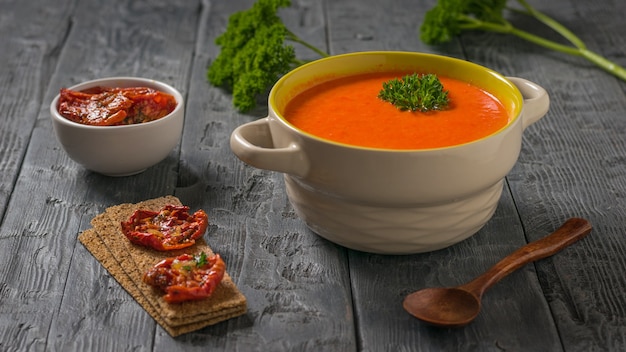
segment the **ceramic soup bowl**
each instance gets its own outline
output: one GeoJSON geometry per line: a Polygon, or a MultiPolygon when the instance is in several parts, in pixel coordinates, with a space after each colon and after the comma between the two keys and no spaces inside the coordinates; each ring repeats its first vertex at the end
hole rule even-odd
{"type": "Polygon", "coordinates": [[[255,167],[284,173],[287,194],[296,212],[315,233],[331,241],[352,249],[381,254],[408,254],[437,250],[459,242],[476,233],[492,217],[501,196],[504,178],[515,164],[520,153],[523,131],[546,114],[549,107],[549,96],[541,86],[520,78],[505,77],[489,69],[466,61],[438,55],[403,52],[362,52],[329,57],[301,66],[282,77],[274,86],[269,95],[269,111],[267,117],[240,126],[232,132],[230,144],[234,154],[244,162],[255,167]],[[509,124],[489,136],[464,144],[433,149],[407,150],[376,149],[343,144],[320,138],[298,129],[282,116],[286,105],[294,96],[318,82],[339,77],[367,72],[399,70],[433,73],[465,81],[482,88],[500,100],[509,114],[509,124]]]}

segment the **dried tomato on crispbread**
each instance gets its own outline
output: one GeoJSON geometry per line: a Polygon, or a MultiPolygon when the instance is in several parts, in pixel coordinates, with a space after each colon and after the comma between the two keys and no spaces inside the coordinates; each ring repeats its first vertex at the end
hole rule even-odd
{"type": "Polygon", "coordinates": [[[208,215],[202,210],[198,210],[193,214],[189,214],[189,207],[185,206],[171,205],[166,205],[161,210],[156,211],[141,209],[136,210],[128,220],[121,222],[121,227],[124,234],[132,243],[152,248],[159,251],[175,250],[185,248],[193,245],[196,239],[203,235],[208,225],[208,215]]]}
{"type": "Polygon", "coordinates": [[[210,296],[221,281],[225,272],[225,263],[217,253],[209,256],[202,252],[196,255],[185,254],[175,257],[166,258],[158,263],[144,274],[143,281],[147,284],[159,289],[165,293],[164,298],[167,303],[176,303],[193,300],[198,300],[206,298],[210,296]]]}

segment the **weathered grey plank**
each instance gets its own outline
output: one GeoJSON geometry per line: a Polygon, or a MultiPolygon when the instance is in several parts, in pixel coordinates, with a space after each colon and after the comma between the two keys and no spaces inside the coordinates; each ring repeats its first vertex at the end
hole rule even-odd
{"type": "MultiPolygon", "coordinates": [[[[414,290],[429,286],[453,286],[469,281],[517,247],[526,243],[511,196],[505,189],[498,212],[492,221],[474,237],[448,249],[426,254],[402,257],[382,256],[350,252],[350,266],[359,337],[362,349],[374,351],[443,350],[516,350],[520,349],[553,351],[561,349],[558,338],[535,274],[531,269],[504,282],[485,298],[485,308],[475,323],[464,329],[438,329],[422,325],[403,310],[401,304],[404,297],[414,290]],[[525,304],[537,301],[529,310],[525,304]],[[494,325],[501,325],[503,329],[490,329],[494,325]],[[374,287],[386,287],[381,290],[374,287]]],[[[331,5],[331,43],[338,42],[343,51],[372,50],[401,50],[434,52],[449,56],[464,58],[458,42],[430,48],[419,41],[419,31],[424,11],[406,11],[408,7],[416,6],[413,2],[399,1],[389,3],[354,1],[345,1],[331,5]],[[367,41],[355,41],[364,30],[367,41]],[[356,33],[351,40],[346,39],[347,33],[356,33]],[[377,21],[363,21],[375,16],[377,21]]],[[[430,8],[435,1],[423,1],[418,8],[430,8]]]]}
{"type": "MultiPolygon", "coordinates": [[[[72,29],[60,52],[59,64],[52,79],[46,79],[40,89],[46,92],[15,190],[20,196],[12,197],[9,208],[24,210],[7,213],[2,225],[3,244],[0,250],[5,258],[20,252],[20,257],[11,261],[11,266],[2,268],[3,307],[10,307],[10,316],[3,311],[2,328],[3,344],[17,350],[98,350],[133,349],[137,346],[149,346],[155,327],[154,322],[101,267],[76,240],[77,234],[87,227],[90,219],[108,205],[139,200],[172,193],[176,182],[177,149],[166,161],[138,176],[120,179],[104,177],[87,172],[67,158],[56,141],[49,121],[48,104],[61,86],[67,86],[77,82],[98,77],[118,75],[135,75],[163,80],[185,91],[189,66],[193,53],[198,3],[171,3],[167,1],[144,3],[116,1],[104,3],[80,2],[72,15],[72,29]]],[[[22,23],[30,21],[26,12],[17,22],[22,23]]]]}
{"type": "MultiPolygon", "coordinates": [[[[535,240],[567,217],[578,216],[588,218],[595,228],[588,238],[559,255],[536,264],[539,281],[549,303],[564,349],[570,351],[622,350],[626,348],[626,303],[623,299],[626,243],[623,236],[624,198],[621,192],[626,182],[626,165],[623,161],[626,154],[626,84],[580,58],[573,58],[510,38],[511,45],[504,45],[506,40],[498,35],[466,35],[463,41],[469,58],[512,75],[524,77],[543,85],[551,94],[552,104],[549,114],[525,132],[522,152],[518,163],[508,178],[528,239],[535,240]],[[494,49],[485,50],[485,42],[494,49]]],[[[601,52],[622,65],[626,65],[624,38],[615,28],[622,21],[617,14],[626,12],[625,3],[616,1],[601,6],[588,2],[567,1],[557,2],[536,2],[532,4],[574,29],[592,50],[601,52]]],[[[518,25],[549,37],[556,37],[551,31],[521,17],[512,17],[518,25]]]]}
{"type": "MultiPolygon", "coordinates": [[[[436,1],[426,0],[410,1],[406,0],[380,1],[359,1],[350,0],[337,2],[328,1],[330,45],[332,54],[340,54],[348,52],[386,50],[399,51],[397,50],[427,52],[432,52],[437,49],[424,45],[419,39],[419,26],[426,9],[431,7],[436,1]]],[[[459,42],[452,42],[443,46],[448,56],[459,57],[463,55],[459,42]]]]}
{"type": "Polygon", "coordinates": [[[475,235],[463,242],[446,249],[430,253],[400,257],[374,255],[352,252],[350,258],[353,293],[356,304],[363,350],[382,351],[489,351],[510,350],[561,351],[557,332],[532,265],[526,267],[506,278],[487,292],[483,298],[483,307],[477,319],[467,327],[455,329],[446,329],[431,327],[420,322],[402,309],[402,301],[406,295],[416,290],[427,287],[448,287],[463,284],[484,272],[504,256],[525,243],[521,226],[514,223],[515,206],[509,193],[504,192],[497,212],[487,225],[475,235]],[[385,287],[380,290],[373,287],[385,287]]]}
{"type": "MultiPolygon", "coordinates": [[[[626,185],[626,137],[626,84],[583,61],[574,59],[553,68],[550,83],[554,105],[551,116],[538,126],[537,134],[528,134],[527,151],[528,158],[521,161],[511,178],[513,188],[527,222],[540,228],[553,217],[577,214],[589,218],[596,228],[584,244],[575,248],[568,257],[563,256],[537,266],[542,272],[540,279],[547,296],[566,349],[574,351],[607,350],[622,350],[626,348],[626,304],[623,293],[626,282],[624,278],[626,245],[623,234],[625,200],[621,191],[626,185]]],[[[576,28],[587,28],[577,32],[591,48],[626,66],[626,47],[623,36],[615,28],[622,20],[618,14],[626,13],[625,3],[616,1],[601,6],[573,1],[564,8],[571,8],[575,15],[564,19],[569,23],[579,23],[576,28]]],[[[548,10],[558,14],[560,9],[546,3],[548,10]]]]}
{"type": "MultiPolygon", "coordinates": [[[[55,277],[54,268],[67,266],[70,258],[63,258],[57,255],[63,251],[62,240],[56,240],[52,232],[41,229],[60,226],[67,215],[64,211],[54,218],[34,216],[42,207],[53,206],[54,201],[42,185],[47,175],[40,173],[31,179],[37,182],[30,184],[18,181],[18,177],[43,98],[46,83],[51,75],[51,67],[56,61],[58,45],[62,42],[69,23],[69,11],[73,3],[66,1],[56,1],[46,2],[50,7],[34,1],[27,4],[15,1],[1,1],[0,12],[0,84],[0,218],[3,222],[0,232],[0,252],[3,258],[21,258],[17,260],[4,259],[0,273],[0,350],[11,350],[20,349],[43,350],[48,324],[58,298],[52,292],[63,288],[62,276],[55,277]],[[10,199],[24,203],[23,212],[13,214],[7,211],[10,199]],[[39,19],[26,25],[18,19],[25,19],[33,16],[39,19]],[[40,201],[30,205],[31,193],[38,194],[40,201]],[[22,186],[18,193],[13,193],[16,183],[22,186]]],[[[42,159],[51,155],[43,150],[42,159]]]]}
{"type": "Polygon", "coordinates": [[[0,218],[4,214],[27,147],[43,97],[45,85],[51,74],[51,67],[56,62],[57,50],[64,37],[66,29],[69,25],[68,12],[72,5],[72,1],[32,1],[27,3],[5,0],[0,2],[0,63],[0,135],[0,218]],[[26,23],[15,20],[19,18],[36,18],[39,20],[26,23]]]}
{"type": "MultiPolygon", "coordinates": [[[[432,285],[454,285],[463,283],[480,273],[476,268],[486,269],[525,241],[516,210],[510,195],[505,192],[495,218],[473,238],[452,248],[427,255],[410,256],[402,265],[398,277],[385,275],[385,268],[398,265],[397,259],[350,253],[350,263],[355,305],[364,350],[463,350],[469,347],[478,350],[522,349],[527,350],[560,350],[561,346],[537,277],[532,269],[526,269],[525,276],[517,275],[500,284],[485,300],[485,308],[477,321],[466,329],[442,331],[417,324],[402,311],[400,304],[403,297],[411,291],[407,287],[419,288],[432,285]],[[374,309],[360,302],[396,302],[394,307],[374,309]],[[388,292],[368,288],[375,285],[387,286],[388,292]],[[483,258],[482,262],[469,264],[473,257],[483,258]],[[416,273],[405,278],[403,272],[416,273]],[[495,324],[503,329],[488,329],[495,324]],[[407,341],[415,341],[415,345],[408,346],[407,341]]],[[[469,34],[463,36],[461,42],[467,59],[495,69],[507,75],[518,75],[541,83],[541,79],[548,81],[548,71],[558,75],[560,62],[543,67],[545,50],[516,42],[514,47],[507,45],[512,38],[490,34],[469,34]]],[[[355,32],[363,28],[358,18],[373,18],[381,5],[355,2],[350,6],[343,2],[336,7],[347,8],[345,12],[335,12],[338,24],[331,20],[330,28],[340,27],[340,41],[349,52],[353,50],[348,40],[344,40],[346,33],[355,32]],[[350,16],[356,12],[359,16],[350,16]]],[[[400,45],[395,49],[422,50],[408,39],[417,35],[400,30],[408,25],[398,26],[380,21],[369,21],[365,27],[372,33],[394,33],[400,45]]],[[[544,235],[558,226],[560,221],[575,214],[556,214],[546,219],[544,212],[545,227],[529,227],[527,236],[534,239],[544,235]]],[[[571,251],[553,259],[575,271],[584,268],[576,260],[578,253],[571,251]]],[[[395,13],[392,17],[396,22],[413,23],[413,27],[418,29],[420,22],[419,10],[405,14],[395,13]]],[[[380,43],[373,34],[367,49],[386,48],[387,41],[380,43]]],[[[425,48],[445,55],[458,56],[447,47],[425,48]]],[[[572,279],[571,275],[560,274],[554,280],[572,279]]],[[[431,5],[427,3],[412,8],[426,10],[431,5]]],[[[363,44],[356,44],[354,48],[363,49],[363,44]]]]}
{"type": "MultiPolygon", "coordinates": [[[[142,3],[121,1],[116,4],[109,3],[105,4],[86,2],[77,8],[77,16],[83,20],[76,23],[66,45],[68,57],[88,57],[81,66],[67,57],[57,71],[58,76],[67,79],[83,71],[95,71],[96,76],[128,75],[154,78],[172,84],[186,96],[189,68],[193,57],[199,4],[195,2],[172,3],[167,1],[142,3]],[[101,50],[94,51],[82,44],[95,34],[103,43],[101,50]]],[[[49,340],[59,350],[80,350],[85,346],[95,350],[151,350],[155,333],[164,333],[145,312],[100,266],[81,245],[77,243],[76,256],[68,275],[68,284],[58,317],[53,323],[49,340]],[[105,291],[93,285],[94,280],[107,282],[110,289],[105,291]],[[75,336],[68,338],[62,334],[68,331],[75,331],[75,336]],[[86,273],[82,270],[86,266],[91,269],[86,273]],[[77,290],[73,285],[86,287],[77,290]],[[98,339],[92,338],[97,331],[98,339]],[[84,290],[81,296],[75,297],[84,290]]],[[[82,196],[89,202],[98,205],[98,210],[102,211],[104,207],[125,202],[134,202],[173,193],[176,183],[179,152],[176,148],[164,162],[139,175],[116,179],[91,174],[90,191],[82,196]]],[[[89,227],[88,222],[92,216],[86,216],[82,221],[80,230],[89,227]]]]}
{"type": "MultiPolygon", "coordinates": [[[[527,78],[544,86],[553,97],[549,115],[526,131],[520,160],[509,176],[497,213],[487,226],[467,241],[442,251],[410,256],[379,256],[347,250],[317,237],[302,224],[288,203],[281,175],[247,167],[233,156],[227,144],[233,127],[266,115],[263,98],[258,109],[246,115],[232,111],[230,96],[206,83],[205,68],[219,50],[213,43],[232,12],[250,7],[254,0],[175,2],[166,1],[50,2],[0,0],[0,208],[0,256],[12,259],[0,268],[0,350],[275,350],[459,350],[616,351],[626,349],[625,255],[624,224],[626,176],[626,85],[583,60],[554,53],[505,35],[469,33],[449,45],[429,48],[418,41],[418,30],[422,15],[436,0],[382,2],[370,0],[315,1],[301,0],[281,13],[287,24],[310,41],[334,54],[362,50],[408,50],[434,52],[468,59],[504,73],[527,78]],[[205,239],[226,258],[229,271],[250,302],[249,314],[172,340],[76,241],[76,235],[89,226],[88,221],[107,206],[174,193],[193,208],[205,208],[213,222],[205,239]],[[87,172],[68,159],[54,139],[46,106],[61,86],[110,75],[137,75],[164,80],[182,90],[187,98],[187,120],[182,144],[167,160],[138,176],[116,179],[87,172]],[[571,215],[589,218],[596,227],[589,237],[554,257],[526,267],[502,281],[486,294],[482,313],[472,325],[462,329],[436,329],[421,324],[401,309],[405,294],[428,285],[457,285],[471,279],[523,243],[544,236],[571,215]]],[[[621,14],[626,12],[624,1],[610,0],[602,7],[592,2],[558,1],[532,3],[577,31],[591,48],[626,66],[621,14]]],[[[517,23],[548,36],[557,37],[521,16],[510,16],[517,23]]],[[[309,59],[315,54],[301,51],[309,59]]]]}
{"type": "MultiPolygon", "coordinates": [[[[267,108],[263,105],[249,114],[233,113],[231,97],[220,89],[210,86],[205,77],[207,65],[220,52],[214,43],[215,37],[223,32],[228,16],[233,12],[248,8],[253,1],[210,2],[202,22],[196,57],[191,75],[186,127],[180,157],[185,160],[176,194],[207,210],[212,224],[206,239],[213,248],[224,256],[230,273],[248,300],[249,312],[243,317],[181,337],[175,341],[161,335],[157,336],[155,350],[167,351],[182,345],[188,350],[222,349],[232,351],[293,351],[316,350],[353,350],[355,345],[348,273],[343,249],[319,238],[308,230],[296,216],[287,200],[281,175],[252,168],[239,161],[231,152],[228,141],[232,130],[239,125],[266,115],[267,108]]],[[[281,12],[289,28],[311,42],[324,43],[324,21],[321,2],[294,2],[294,6],[281,12]]]]}

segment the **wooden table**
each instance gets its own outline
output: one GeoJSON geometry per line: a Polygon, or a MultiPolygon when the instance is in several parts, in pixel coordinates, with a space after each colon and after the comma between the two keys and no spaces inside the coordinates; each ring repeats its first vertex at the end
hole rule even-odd
{"type": "MultiPolygon", "coordinates": [[[[282,175],[245,166],[229,151],[229,136],[234,127],[266,115],[264,106],[244,115],[231,108],[231,95],[206,83],[206,67],[220,52],[213,39],[223,31],[230,13],[251,7],[252,0],[187,1],[0,0],[0,339],[1,351],[216,351],[451,351],[626,351],[626,84],[583,60],[547,50],[509,36],[471,32],[449,44],[432,48],[419,41],[418,32],[424,13],[435,1],[381,0],[298,0],[281,14],[292,31],[334,54],[366,50],[398,50],[430,52],[463,58],[492,68],[506,75],[523,77],[541,85],[551,94],[552,106],[546,117],[525,131],[521,156],[509,175],[495,216],[476,235],[461,243],[437,252],[404,256],[373,255],[346,249],[318,237],[297,218],[285,194],[282,175]],[[108,206],[158,197],[172,193],[194,209],[206,209],[212,222],[205,238],[224,257],[234,281],[249,300],[247,315],[176,338],[169,337],[77,240],[77,234],[90,227],[89,221],[108,206]],[[122,75],[147,77],[164,81],[180,89],[186,98],[186,119],[183,140],[165,161],[134,177],[113,178],[89,172],[69,159],[53,135],[48,106],[60,88],[94,78],[122,75]],[[523,244],[542,237],[572,216],[588,218],[594,226],[591,235],[555,256],[527,266],[503,280],[486,294],[482,312],[473,324],[456,330],[427,327],[403,311],[400,303],[409,292],[428,286],[452,286],[468,281],[523,244]]],[[[626,1],[615,0],[601,2],[568,0],[528,1],[571,28],[594,50],[626,66],[626,1]]],[[[520,15],[508,16],[518,25],[550,38],[556,35],[520,15]]]]}

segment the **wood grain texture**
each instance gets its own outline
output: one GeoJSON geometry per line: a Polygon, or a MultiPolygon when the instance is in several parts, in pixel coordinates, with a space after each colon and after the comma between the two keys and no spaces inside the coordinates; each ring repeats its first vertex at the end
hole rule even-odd
{"type": "MultiPolygon", "coordinates": [[[[50,79],[51,69],[54,65],[69,22],[67,10],[73,5],[68,1],[51,1],[49,9],[40,2],[26,4],[4,0],[0,5],[0,29],[2,34],[0,38],[0,138],[0,218],[2,222],[0,229],[0,255],[4,258],[18,258],[11,261],[4,259],[0,271],[0,350],[19,349],[41,350],[45,347],[50,319],[58,305],[59,293],[65,284],[63,275],[55,275],[56,269],[65,273],[70,261],[70,257],[64,257],[64,239],[56,237],[54,229],[62,227],[68,213],[61,213],[59,217],[40,216],[42,209],[57,206],[56,200],[44,186],[49,175],[43,172],[34,175],[32,184],[17,178],[23,171],[22,165],[43,100],[44,89],[42,85],[50,79]],[[26,27],[21,20],[30,16],[38,17],[26,27]],[[18,187],[26,194],[35,196],[31,197],[16,196],[15,191],[18,187]],[[23,210],[15,213],[6,210],[21,206],[23,210]],[[32,280],[23,280],[26,276],[32,280]]],[[[44,151],[41,156],[45,158],[54,154],[44,151]]]]}
{"type": "MultiPolygon", "coordinates": [[[[624,120],[626,104],[625,85],[614,77],[581,59],[547,51],[532,44],[517,41],[512,45],[505,45],[506,38],[496,35],[464,36],[469,58],[511,75],[518,75],[537,82],[549,91],[551,98],[551,109],[547,116],[531,127],[524,134],[523,149],[518,162],[508,178],[529,242],[557,225],[560,219],[575,216],[586,217],[594,226],[594,231],[585,240],[551,259],[536,263],[539,280],[550,307],[565,350],[578,351],[621,350],[626,340],[626,320],[623,287],[626,244],[623,240],[624,198],[617,190],[625,188],[626,164],[623,159],[626,145],[626,120],[624,120]],[[485,38],[497,50],[485,51],[479,50],[485,38]],[[501,56],[519,59],[523,54],[524,60],[502,60],[501,56]]],[[[626,65],[624,39],[613,29],[614,21],[605,21],[614,13],[626,11],[623,3],[616,3],[600,8],[591,4],[572,1],[565,4],[546,2],[535,4],[539,9],[555,16],[560,21],[578,30],[577,34],[594,50],[605,49],[602,53],[622,65],[626,65]]],[[[530,28],[549,38],[552,33],[523,18],[513,18],[519,26],[530,28]]]]}
{"type": "MultiPolygon", "coordinates": [[[[146,344],[146,337],[154,334],[155,322],[101,268],[76,241],[77,234],[87,227],[91,217],[108,205],[172,193],[176,182],[175,174],[176,158],[170,158],[140,176],[121,179],[112,179],[87,172],[69,160],[55,140],[49,120],[48,104],[61,87],[97,77],[123,75],[150,77],[168,82],[185,92],[188,70],[193,52],[197,4],[186,2],[178,7],[166,1],[141,4],[117,1],[103,7],[91,2],[81,2],[71,11],[62,15],[72,17],[70,29],[62,45],[54,75],[37,89],[47,92],[41,104],[35,128],[8,208],[24,210],[7,214],[2,223],[2,255],[7,258],[19,252],[21,256],[2,269],[2,281],[10,284],[3,287],[3,307],[11,307],[12,320],[2,319],[3,345],[18,350],[115,350],[129,350],[146,344]],[[192,21],[179,21],[178,17],[185,17],[192,21]],[[26,276],[31,280],[19,280],[26,276]]],[[[49,18],[53,22],[63,19],[49,18]]]]}
{"type": "MultiPolygon", "coordinates": [[[[65,79],[81,81],[96,76],[142,76],[167,82],[180,90],[185,95],[195,42],[195,32],[199,15],[197,2],[172,3],[168,1],[138,2],[119,1],[109,3],[103,8],[102,4],[87,2],[79,3],[75,17],[82,19],[76,22],[65,46],[63,65],[59,65],[57,73],[65,79]],[[92,45],[87,45],[92,39],[99,43],[95,51],[92,45]],[[78,62],[70,58],[82,58],[78,62]]],[[[53,321],[49,343],[61,350],[151,350],[155,334],[164,332],[152,319],[88,254],[80,244],[76,244],[75,252],[83,259],[74,262],[68,273],[68,285],[63,295],[65,299],[61,303],[57,319],[53,321]],[[84,268],[91,265],[92,275],[107,283],[108,290],[92,286],[93,278],[85,277],[84,268]],[[63,335],[69,331],[75,332],[71,337],[63,335]]],[[[125,178],[111,178],[89,173],[89,190],[81,194],[85,202],[98,205],[98,211],[110,205],[143,200],[173,193],[176,183],[179,148],[160,164],[139,175],[125,178]]],[[[86,228],[93,215],[84,214],[79,227],[67,232],[69,238],[75,239],[77,233],[86,228]]]]}
{"type": "MultiPolygon", "coordinates": [[[[401,303],[405,296],[415,290],[430,286],[455,286],[470,280],[485,270],[515,248],[526,243],[511,197],[505,190],[498,212],[492,221],[474,237],[451,248],[433,253],[410,256],[401,259],[360,253],[350,253],[350,266],[357,321],[362,349],[370,351],[437,350],[521,350],[554,351],[561,349],[555,329],[536,277],[532,270],[510,278],[494,288],[495,293],[486,295],[483,310],[476,321],[464,329],[436,329],[421,324],[402,309],[401,303]],[[502,329],[489,329],[496,322],[502,329]],[[382,291],[375,287],[386,287],[382,291]],[[482,336],[477,342],[475,336],[482,336]],[[370,302],[383,302],[375,305],[370,302]]],[[[428,51],[450,56],[463,57],[460,44],[451,43],[441,47],[428,47],[418,42],[419,26],[423,13],[401,10],[410,5],[399,0],[389,3],[354,1],[335,4],[341,11],[332,11],[330,25],[332,29],[339,27],[337,36],[363,29],[363,19],[373,12],[392,12],[391,16],[379,16],[377,21],[368,21],[366,28],[373,34],[367,44],[367,50],[389,49],[390,42],[396,50],[428,51]]],[[[346,41],[345,51],[355,51],[363,48],[362,42],[346,41]]],[[[422,5],[430,9],[433,3],[422,5]]]]}
{"type": "MultiPolygon", "coordinates": [[[[176,193],[180,198],[207,210],[211,223],[206,239],[214,250],[222,254],[228,264],[228,271],[248,300],[248,313],[246,317],[232,320],[224,326],[210,327],[199,332],[181,336],[180,340],[188,350],[217,349],[247,351],[263,351],[331,349],[348,350],[354,345],[354,326],[351,317],[350,287],[344,249],[321,239],[309,231],[296,216],[287,199],[281,175],[251,168],[234,157],[228,143],[231,131],[239,125],[265,116],[267,102],[261,101],[257,110],[245,115],[233,112],[231,106],[231,97],[222,90],[208,85],[205,78],[207,65],[220,52],[214,43],[215,37],[223,32],[229,14],[249,7],[252,1],[247,2],[213,2],[209,4],[197,47],[197,58],[192,71],[186,125],[181,150],[181,158],[186,161],[176,193]]],[[[294,32],[312,42],[325,43],[322,2],[294,2],[294,6],[280,12],[294,32]]],[[[170,350],[177,347],[167,336],[159,335],[157,340],[158,350],[170,350]]]]}
{"type": "Polygon", "coordinates": [[[33,1],[28,4],[16,1],[2,0],[0,4],[0,77],[0,215],[4,214],[24,157],[43,98],[44,89],[43,84],[49,80],[58,55],[58,51],[69,25],[68,10],[72,5],[72,1],[33,1]],[[17,19],[32,17],[37,19],[26,25],[17,19]]]}
{"type": "MultiPolygon", "coordinates": [[[[553,102],[548,115],[525,131],[520,159],[509,175],[495,216],[476,235],[455,246],[435,252],[405,256],[374,255],[345,249],[318,237],[298,219],[286,196],[282,175],[246,166],[231,153],[228,141],[234,127],[267,115],[267,97],[259,97],[259,106],[247,115],[234,111],[230,94],[206,83],[205,70],[220,51],[213,40],[223,31],[231,13],[249,8],[255,0],[189,1],[0,0],[0,259],[0,351],[206,351],[610,351],[626,350],[626,224],[626,84],[583,60],[550,51],[509,36],[487,33],[466,33],[447,45],[429,47],[419,41],[419,27],[424,14],[437,0],[293,0],[293,5],[279,14],[295,33],[334,54],[365,50],[405,50],[437,53],[467,59],[508,75],[526,78],[547,88],[553,102]],[[163,331],[75,239],[97,213],[116,204],[175,194],[193,209],[202,208],[208,212],[211,224],[204,239],[225,258],[233,280],[249,300],[249,314],[175,339],[163,331]],[[133,177],[111,178],[88,172],[69,159],[54,138],[47,107],[60,88],[93,78],[119,75],[150,77],[170,83],[183,92],[186,100],[186,121],[181,145],[159,164],[133,177]],[[571,216],[587,217],[595,228],[589,236],[554,256],[527,266],[498,283],[485,294],[479,319],[463,329],[439,329],[424,325],[402,310],[401,302],[408,293],[426,286],[455,286],[471,280],[518,247],[546,235],[571,216]]],[[[626,67],[625,1],[583,2],[574,0],[528,1],[575,31],[591,48],[626,67]]],[[[509,19],[521,27],[554,39],[557,35],[522,16],[509,13],[509,19]]],[[[313,60],[317,56],[299,45],[298,54],[313,60]]]]}

